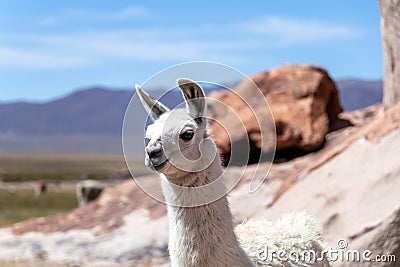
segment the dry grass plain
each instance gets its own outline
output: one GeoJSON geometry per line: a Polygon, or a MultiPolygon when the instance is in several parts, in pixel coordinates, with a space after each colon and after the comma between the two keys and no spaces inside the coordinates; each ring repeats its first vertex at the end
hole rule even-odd
{"type": "MultiPolygon", "coordinates": [[[[122,155],[91,155],[69,154],[0,154],[0,179],[5,182],[11,182],[41,180],[75,180],[84,178],[97,179],[106,179],[108,178],[128,176],[128,170],[126,166],[125,161],[122,155]]],[[[147,172],[143,165],[143,169],[138,172],[147,172]]],[[[138,155],[137,161],[144,161],[138,155]]],[[[138,164],[139,167],[144,164],[138,164]]]]}
{"type": "MultiPolygon", "coordinates": [[[[123,155],[92,155],[70,154],[0,154],[0,227],[34,217],[53,215],[63,212],[67,212],[77,206],[75,194],[75,186],[76,182],[83,178],[104,180],[107,184],[112,184],[122,179],[128,179],[130,177],[123,155]],[[34,188],[37,180],[44,180],[48,181],[48,192],[44,195],[38,197],[34,195],[34,188]]],[[[137,156],[137,166],[142,166],[143,157],[137,156]]],[[[135,172],[145,174],[148,172],[144,166],[135,172]]]]}

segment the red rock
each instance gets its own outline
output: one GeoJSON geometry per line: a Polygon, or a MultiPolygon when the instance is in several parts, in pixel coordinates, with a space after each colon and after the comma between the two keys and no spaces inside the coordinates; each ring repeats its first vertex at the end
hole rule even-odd
{"type": "MultiPolygon", "coordinates": [[[[324,68],[308,65],[286,65],[274,69],[268,72],[261,72],[249,77],[257,85],[268,102],[275,122],[276,132],[276,147],[278,151],[288,148],[297,148],[304,151],[311,151],[320,147],[323,143],[326,135],[329,131],[330,124],[337,120],[337,116],[343,110],[340,104],[336,86],[324,68]]],[[[270,126],[270,121],[261,119],[259,125],[255,118],[268,118],[269,109],[254,91],[255,89],[247,79],[234,88],[234,92],[213,92],[209,96],[225,103],[235,111],[243,122],[253,148],[251,158],[261,151],[265,153],[270,151],[274,148],[273,137],[269,135],[262,137],[260,133],[270,126]],[[242,100],[244,99],[251,107],[242,100]]],[[[239,128],[238,122],[234,120],[233,116],[220,108],[215,108],[211,102],[208,109],[220,123],[210,122],[210,127],[214,138],[225,162],[229,161],[230,155],[231,143],[238,142],[245,137],[243,131],[230,131],[231,141],[223,127],[229,126],[230,130],[239,128]]]]}

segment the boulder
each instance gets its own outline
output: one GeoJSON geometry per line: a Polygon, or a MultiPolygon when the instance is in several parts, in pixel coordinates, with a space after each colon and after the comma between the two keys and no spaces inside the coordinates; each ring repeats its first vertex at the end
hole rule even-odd
{"type": "MultiPolygon", "coordinates": [[[[251,151],[250,162],[252,158],[258,158],[259,152],[268,153],[274,148],[275,144],[270,144],[271,136],[262,137],[261,132],[269,132],[269,119],[264,120],[261,118],[267,118],[271,111],[275,122],[276,133],[276,150],[281,150],[293,148],[308,152],[321,147],[332,123],[336,122],[338,114],[343,110],[340,103],[336,86],[324,68],[308,65],[286,65],[273,69],[268,72],[261,72],[249,77],[257,86],[269,103],[269,107],[265,105],[265,101],[257,97],[256,89],[250,80],[245,80],[236,87],[233,92],[229,91],[212,92],[209,96],[222,102],[232,108],[242,121],[249,139],[251,151]],[[260,118],[258,124],[255,117],[260,118]]],[[[210,127],[219,150],[225,162],[229,162],[231,144],[245,138],[243,131],[232,131],[227,134],[225,128],[228,124],[231,129],[240,129],[239,123],[232,115],[221,109],[221,107],[215,108],[213,101],[209,105],[209,109],[215,121],[210,121],[210,127]]]]}
{"type": "Polygon", "coordinates": [[[282,213],[303,210],[314,216],[323,223],[328,243],[332,249],[339,251],[339,255],[345,255],[345,260],[335,260],[332,266],[399,266],[393,259],[400,260],[400,199],[398,195],[398,189],[400,185],[400,163],[398,157],[400,153],[400,147],[396,144],[400,143],[400,103],[352,134],[359,139],[346,138],[353,141],[343,150],[324,164],[315,169],[305,173],[300,180],[276,201],[270,208],[259,213],[255,216],[266,216],[272,219],[280,217],[282,213]],[[361,254],[360,262],[346,258],[350,250],[361,254]],[[385,261],[375,261],[377,255],[384,255],[385,261]],[[365,251],[370,251],[367,256],[371,261],[362,256],[365,251]]]}
{"type": "Polygon", "coordinates": [[[88,179],[87,179],[77,183],[76,188],[76,193],[77,199],[79,206],[83,206],[92,201],[93,201],[99,197],[100,195],[104,190],[106,186],[106,185],[100,181],[88,179]]]}

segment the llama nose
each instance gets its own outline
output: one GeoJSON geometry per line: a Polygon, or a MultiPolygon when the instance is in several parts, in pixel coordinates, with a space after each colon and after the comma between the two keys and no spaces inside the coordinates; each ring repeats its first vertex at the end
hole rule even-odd
{"type": "Polygon", "coordinates": [[[162,154],[162,148],[161,144],[157,142],[153,145],[147,147],[146,150],[147,153],[149,157],[152,164],[156,165],[161,162],[160,161],[162,154]]]}

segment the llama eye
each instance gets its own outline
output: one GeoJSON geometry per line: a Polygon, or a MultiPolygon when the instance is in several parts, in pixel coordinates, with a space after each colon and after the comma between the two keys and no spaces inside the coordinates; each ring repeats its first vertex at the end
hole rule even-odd
{"type": "Polygon", "coordinates": [[[188,141],[192,139],[194,135],[194,132],[192,130],[188,130],[188,131],[183,132],[180,136],[181,139],[185,141],[188,141]]]}

